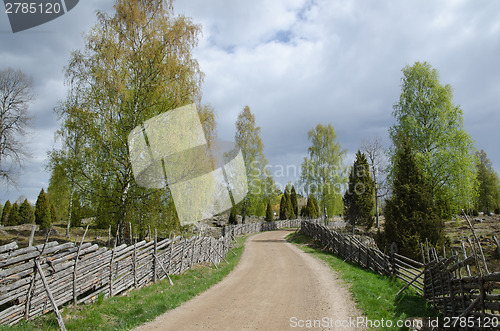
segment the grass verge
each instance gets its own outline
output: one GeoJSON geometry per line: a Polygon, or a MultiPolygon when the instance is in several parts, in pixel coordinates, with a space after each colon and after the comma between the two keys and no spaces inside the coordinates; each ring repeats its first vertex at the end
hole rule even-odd
{"type": "Polygon", "coordinates": [[[328,252],[322,251],[311,238],[299,233],[293,233],[286,238],[291,242],[298,245],[302,250],[324,261],[344,280],[352,294],[357,306],[370,321],[392,320],[393,327],[387,328],[379,328],[379,330],[409,330],[404,327],[398,328],[395,327],[398,320],[404,321],[410,317],[436,317],[440,314],[429,305],[426,302],[423,298],[410,288],[404,291],[402,294],[396,295],[399,290],[406,284],[401,281],[373,273],[353,264],[344,261],[328,252]]]}
{"type": "MultiPolygon", "coordinates": [[[[234,249],[235,255],[229,252],[226,257],[228,263],[222,262],[217,269],[208,265],[197,265],[180,275],[172,275],[173,287],[166,278],[141,289],[133,289],[126,294],[103,300],[101,297],[95,303],[87,305],[79,305],[75,307],[67,306],[63,308],[63,316],[65,324],[67,330],[128,330],[151,320],[164,313],[177,307],[206,290],[223,279],[238,263],[244,248],[243,244],[248,236],[238,237],[234,249]]],[[[54,314],[51,313],[31,321],[24,321],[12,327],[0,326],[0,330],[58,330],[59,328],[54,314]]]]}

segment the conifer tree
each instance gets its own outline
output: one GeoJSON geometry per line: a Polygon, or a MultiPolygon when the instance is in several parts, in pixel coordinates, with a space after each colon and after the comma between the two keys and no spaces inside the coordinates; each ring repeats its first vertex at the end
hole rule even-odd
{"type": "Polygon", "coordinates": [[[27,199],[26,198],[19,208],[19,224],[29,224],[34,223],[34,216],[33,209],[31,205],[27,199]]]}
{"type": "Polygon", "coordinates": [[[281,198],[280,205],[280,210],[279,219],[281,220],[285,220],[287,215],[286,214],[286,203],[287,199],[286,198],[285,193],[284,193],[281,198]]]}
{"type": "Polygon", "coordinates": [[[268,202],[266,209],[266,217],[265,219],[267,222],[274,221],[274,217],[271,206],[271,202],[268,202]]]}
{"type": "Polygon", "coordinates": [[[291,201],[293,213],[297,218],[299,214],[298,207],[298,200],[297,196],[296,191],[293,185],[292,186],[291,193],[290,198],[291,196],[291,201]]]}
{"type": "Polygon", "coordinates": [[[35,223],[39,225],[41,229],[46,229],[50,227],[51,223],[51,217],[49,203],[47,197],[43,188],[42,188],[37,199],[35,207],[35,223]]]}
{"type": "Polygon", "coordinates": [[[3,208],[1,219],[1,224],[6,225],[7,225],[8,217],[12,206],[9,200],[7,200],[3,208]]]}
{"type": "Polygon", "coordinates": [[[368,227],[368,229],[372,226],[374,221],[373,214],[375,202],[374,199],[374,184],[365,154],[358,150],[355,161],[351,170],[349,177],[349,185],[344,197],[344,211],[346,218],[352,226],[354,232],[355,225],[364,225],[368,227]]]}
{"type": "MultiPolygon", "coordinates": [[[[283,219],[294,219],[295,215],[293,209],[291,194],[289,190],[288,185],[285,189],[283,196],[284,198],[284,214],[283,219]]],[[[281,210],[281,204],[280,206],[280,212],[281,210]]]]}
{"type": "Polygon", "coordinates": [[[399,252],[411,258],[420,260],[421,256],[420,243],[425,242],[427,239],[431,245],[436,246],[442,245],[444,241],[444,233],[443,235],[444,224],[440,217],[433,199],[432,189],[428,179],[418,165],[414,155],[407,144],[398,152],[397,163],[394,167],[395,175],[393,183],[393,193],[391,198],[386,203],[384,214],[386,218],[384,228],[385,233],[382,236],[386,245],[390,245],[393,241],[397,244],[399,252]]]}
{"type": "Polygon", "coordinates": [[[19,224],[19,216],[18,205],[16,201],[12,206],[10,211],[7,223],[8,226],[14,226],[19,224]]]}

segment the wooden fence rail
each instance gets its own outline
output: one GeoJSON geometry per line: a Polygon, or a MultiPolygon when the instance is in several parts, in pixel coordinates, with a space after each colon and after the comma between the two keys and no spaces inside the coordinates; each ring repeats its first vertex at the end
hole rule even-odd
{"type": "Polygon", "coordinates": [[[141,287],[174,274],[178,274],[200,263],[208,263],[216,267],[222,261],[229,250],[234,236],[290,227],[300,226],[300,220],[287,220],[264,223],[256,223],[226,226],[223,231],[223,236],[217,239],[212,237],[198,236],[188,239],[179,237],[157,241],[156,234],[153,240],[136,242],[130,245],[120,245],[110,249],[89,243],[59,243],[54,241],[39,245],[19,249],[15,242],[0,247],[0,323],[12,325],[23,319],[30,319],[52,311],[69,302],[84,303],[95,301],[100,296],[108,297],[117,295],[129,289],[141,287]]]}
{"type": "Polygon", "coordinates": [[[397,248],[392,246],[390,254],[382,253],[379,249],[367,246],[354,236],[339,233],[317,222],[302,221],[301,232],[310,237],[319,241],[324,248],[330,250],[336,255],[381,275],[392,275],[408,283],[401,291],[411,286],[436,308],[440,310],[445,317],[457,317],[466,322],[464,327],[455,329],[474,330],[479,330],[486,325],[491,329],[500,328],[500,272],[482,274],[481,261],[478,257],[473,243],[469,241],[469,249],[474,255],[467,256],[467,251],[463,242],[461,252],[455,252],[449,257],[439,257],[434,248],[422,248],[423,263],[396,253],[397,248]]]}

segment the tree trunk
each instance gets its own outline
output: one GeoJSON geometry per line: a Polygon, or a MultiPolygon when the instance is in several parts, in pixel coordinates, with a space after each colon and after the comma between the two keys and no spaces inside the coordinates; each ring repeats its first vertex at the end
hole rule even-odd
{"type": "Polygon", "coordinates": [[[72,202],[74,191],[72,191],[70,199],[69,208],[68,219],[66,233],[66,238],[70,238],[70,226],[71,222],[72,208],[72,202]]]}

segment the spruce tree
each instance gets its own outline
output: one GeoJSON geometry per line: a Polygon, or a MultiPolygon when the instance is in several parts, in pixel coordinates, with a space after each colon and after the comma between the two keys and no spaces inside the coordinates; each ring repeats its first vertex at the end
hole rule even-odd
{"type": "Polygon", "coordinates": [[[271,206],[271,202],[268,202],[266,209],[266,217],[265,219],[267,222],[274,221],[274,217],[271,206]]]}
{"type": "Polygon", "coordinates": [[[16,201],[12,206],[10,211],[7,223],[8,226],[14,226],[19,224],[19,216],[18,205],[16,201]]]}
{"type": "Polygon", "coordinates": [[[374,221],[373,214],[375,204],[374,197],[374,184],[365,154],[358,150],[355,161],[351,170],[349,177],[349,185],[344,197],[344,214],[354,230],[355,225],[362,225],[367,226],[368,230],[372,226],[374,221]]]}
{"type": "Polygon", "coordinates": [[[26,198],[19,208],[19,224],[30,224],[34,222],[34,216],[33,209],[31,205],[27,199],[26,198]]]}
{"type": "Polygon", "coordinates": [[[46,229],[50,227],[51,223],[51,219],[49,203],[46,195],[43,188],[42,188],[37,199],[35,207],[35,223],[39,225],[41,230],[42,229],[46,229]]]}
{"type": "Polygon", "coordinates": [[[3,208],[1,219],[1,224],[3,225],[7,225],[8,217],[12,206],[9,200],[7,200],[3,208]]]}
{"type": "Polygon", "coordinates": [[[394,165],[395,175],[393,183],[393,193],[391,198],[387,200],[384,212],[385,218],[384,233],[382,237],[388,246],[393,242],[397,244],[399,252],[411,258],[420,260],[421,256],[420,243],[425,242],[426,238],[432,246],[441,246],[444,242],[444,233],[443,235],[444,224],[440,217],[434,201],[431,186],[427,178],[417,163],[414,155],[408,145],[406,145],[398,152],[397,163],[394,165]]]}
{"type": "Polygon", "coordinates": [[[295,216],[298,217],[299,213],[298,206],[298,200],[295,188],[292,186],[290,198],[291,198],[292,209],[295,216]]]}
{"type": "Polygon", "coordinates": [[[279,219],[281,220],[285,220],[287,215],[286,214],[286,204],[287,200],[285,194],[286,193],[284,193],[281,198],[280,203],[280,210],[279,219]]]}

